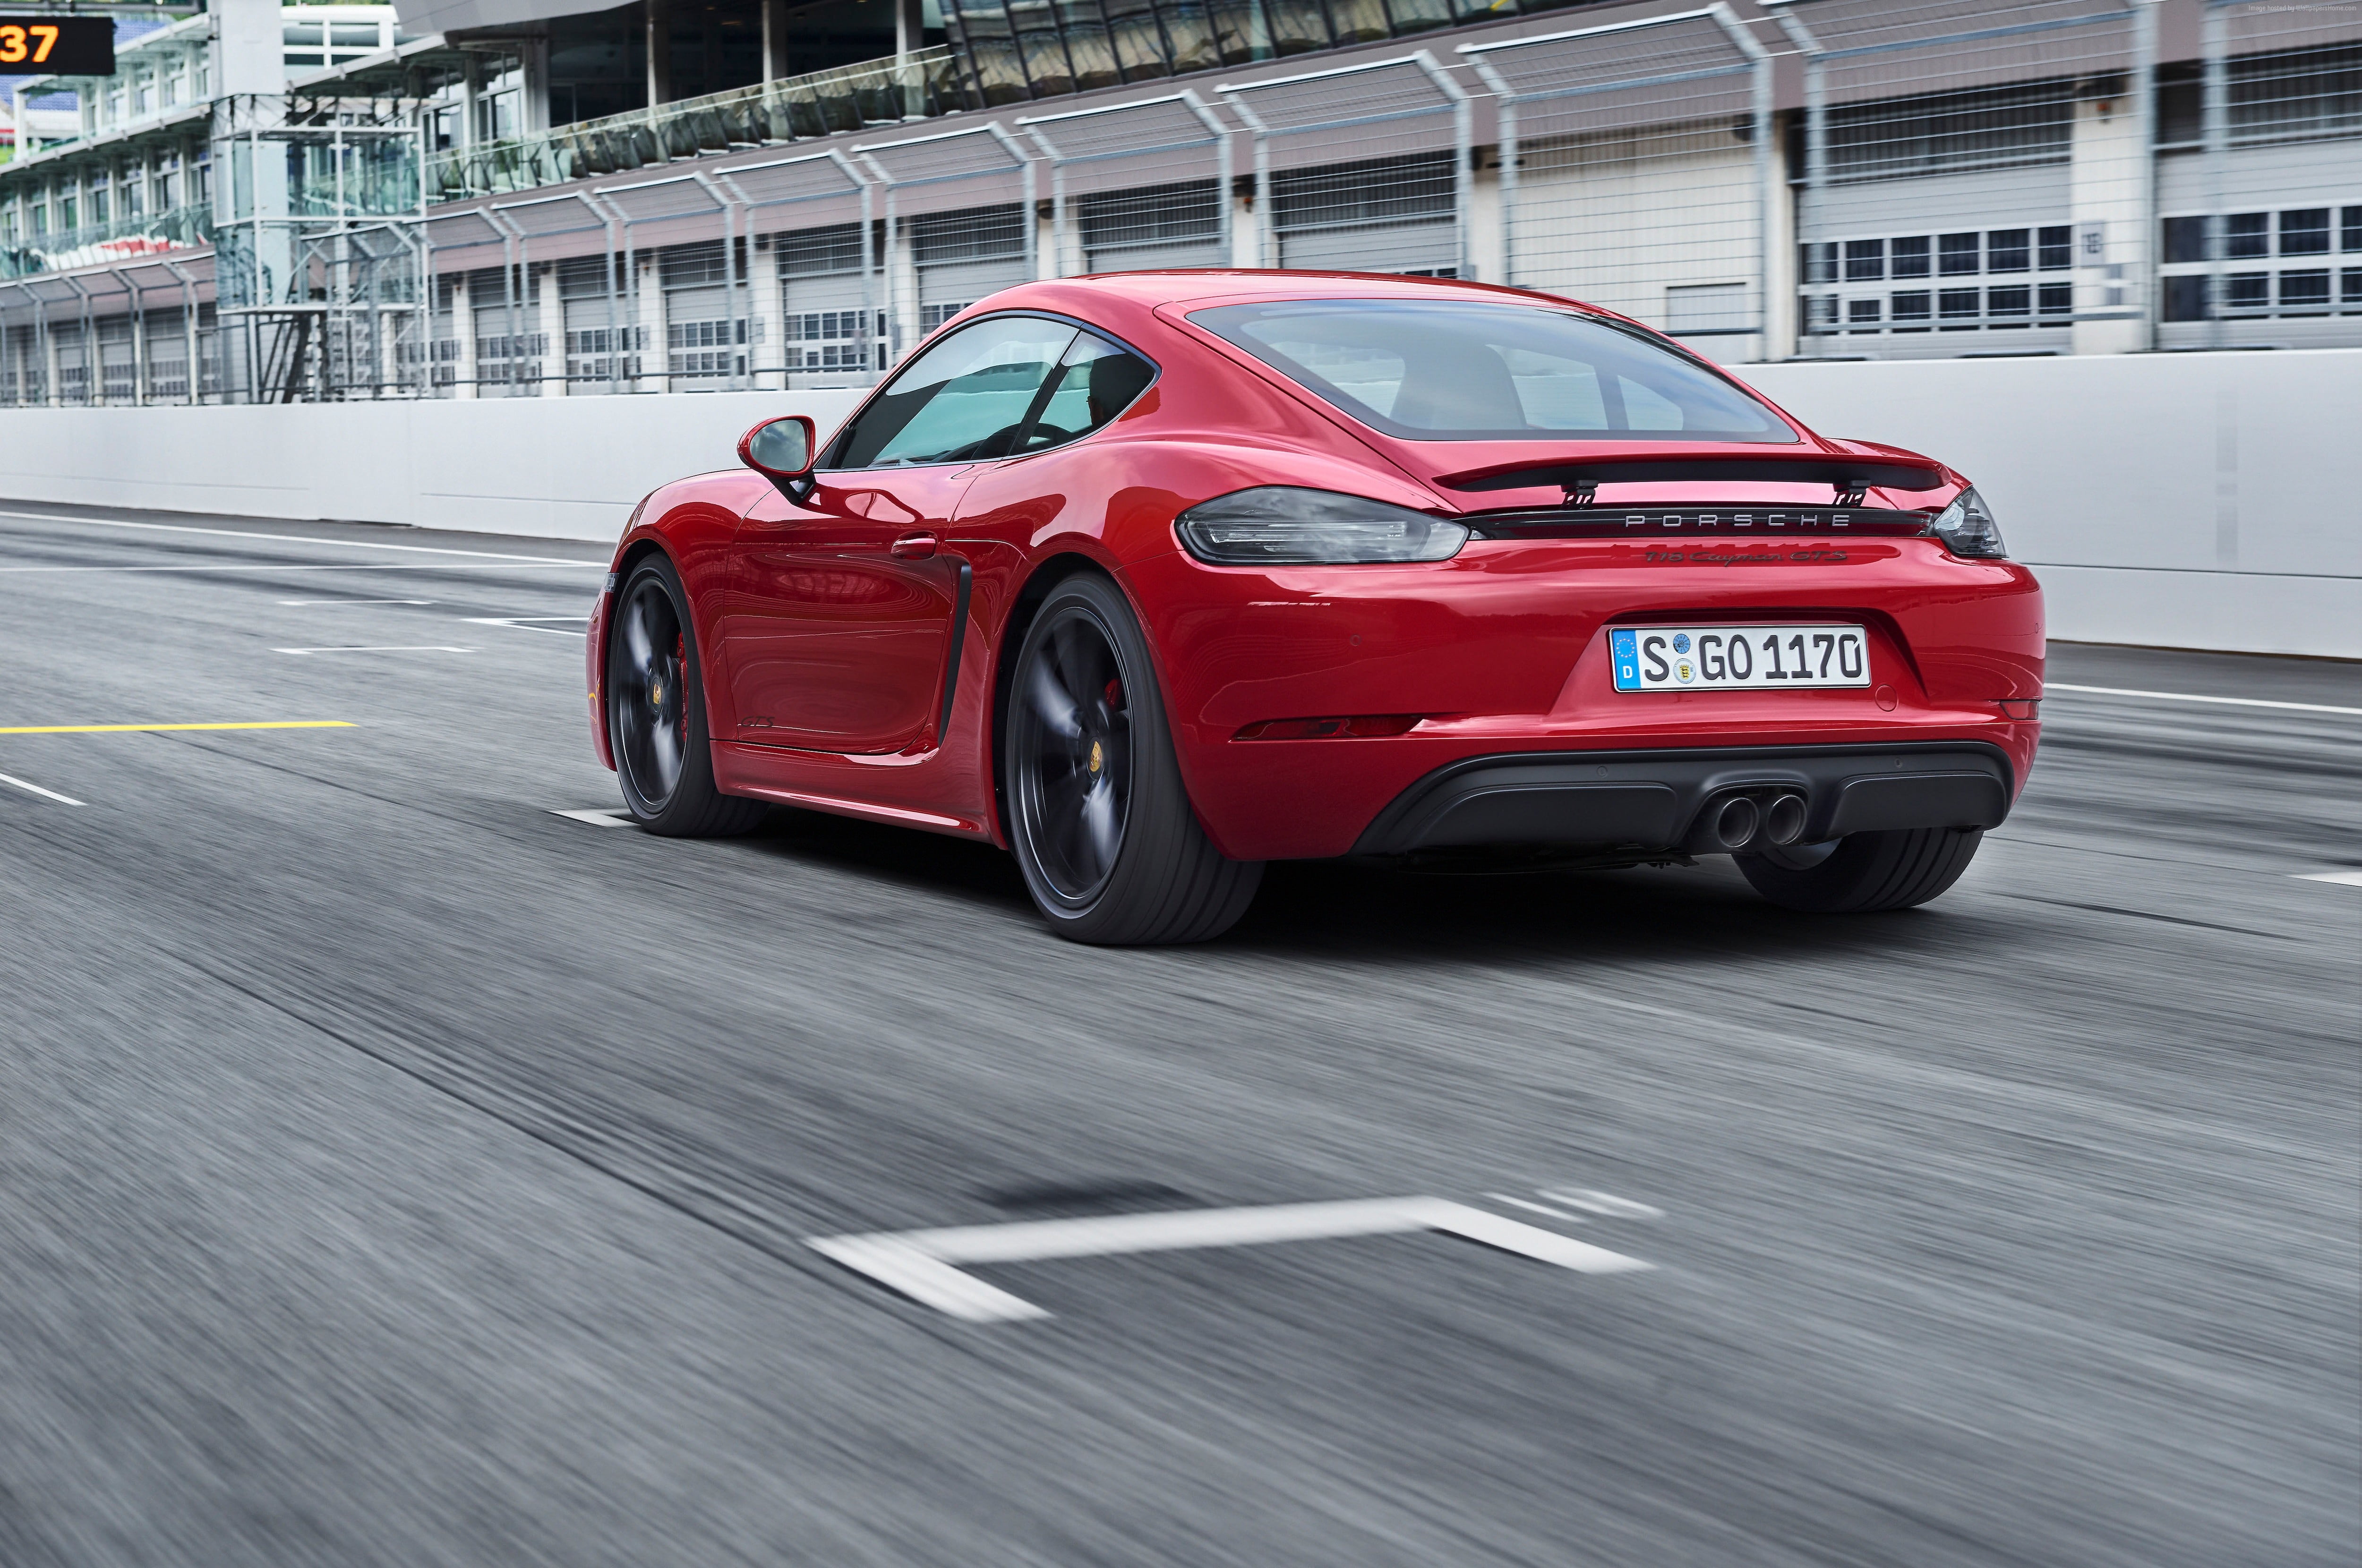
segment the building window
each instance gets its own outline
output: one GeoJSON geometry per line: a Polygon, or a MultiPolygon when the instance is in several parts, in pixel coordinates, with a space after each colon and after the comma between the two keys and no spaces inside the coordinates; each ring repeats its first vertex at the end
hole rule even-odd
{"type": "Polygon", "coordinates": [[[2072,230],[2070,226],[2049,226],[2037,230],[2037,266],[2044,271],[2065,270],[2072,265],[2072,230]]]}
{"type": "Polygon", "coordinates": [[[2284,257],[2325,254],[2330,251],[2330,208],[2283,210],[2279,215],[2279,254],[2284,257]]]}
{"type": "Polygon", "coordinates": [[[2271,215],[2267,212],[2231,215],[2225,221],[2225,257],[2235,259],[2262,258],[2269,255],[2269,223],[2271,215]]]}
{"type": "Polygon", "coordinates": [[[2279,275],[2279,304],[2282,310],[2326,311],[2330,302],[2330,271],[2324,268],[2286,271],[2279,275]]]}
{"type": "MultiPolygon", "coordinates": [[[[1981,314],[1981,290],[1971,289],[1947,289],[1940,292],[1938,304],[1941,315],[1947,322],[1965,319],[1972,326],[1981,314]]],[[[1947,329],[1959,330],[1963,328],[1955,326],[1947,329]]]]}
{"type": "Polygon", "coordinates": [[[1833,242],[1806,243],[1801,247],[1800,265],[1804,282],[1808,285],[1831,283],[1838,280],[1837,260],[1838,246],[1833,242]]]}
{"type": "Polygon", "coordinates": [[[2198,263],[2207,260],[2207,219],[2202,216],[2176,216],[2164,219],[2164,261],[2168,263],[2198,263]]]}
{"type": "Polygon", "coordinates": [[[2229,275],[2226,280],[2226,304],[2229,310],[2235,312],[2257,312],[2269,309],[2271,274],[2267,272],[2248,272],[2229,275]]]}
{"type": "Polygon", "coordinates": [[[1974,233],[1957,233],[1941,236],[1938,242],[1939,270],[1943,276],[1974,274],[1980,271],[1980,255],[1981,235],[1974,233]]]}
{"type": "Polygon", "coordinates": [[[1880,321],[1882,302],[1875,298],[1859,298],[1848,301],[1847,315],[1849,323],[1858,328],[1863,327],[1875,328],[1880,321]]]}
{"type": "Polygon", "coordinates": [[[1930,241],[1929,237],[1921,236],[1893,239],[1891,243],[1891,275],[1897,279],[1926,277],[1930,275],[1930,241]]]}
{"type": "Polygon", "coordinates": [[[1986,237],[1986,269],[1989,273],[2003,274],[2023,272],[2029,270],[2030,255],[2029,246],[2030,231],[2023,228],[1991,231],[1986,237]]]}
{"type": "Polygon", "coordinates": [[[2066,282],[2046,282],[2038,285],[2038,309],[2045,315],[2066,315],[2073,311],[2073,284],[2066,282]]]}
{"type": "Polygon", "coordinates": [[[1899,328],[1910,324],[1911,330],[1923,330],[1931,315],[1931,293],[1923,290],[1895,293],[1891,300],[1891,318],[1899,328]]]}
{"type": "MultiPolygon", "coordinates": [[[[1995,317],[2025,317],[2031,313],[2031,289],[2022,286],[1992,289],[1988,292],[1987,307],[1989,315],[1995,317]]],[[[2020,319],[1997,323],[2010,326],[2022,326],[2026,324],[2020,319]]]]}
{"type": "Polygon", "coordinates": [[[1885,276],[1885,241],[1878,239],[1845,241],[1845,277],[1848,282],[1881,280],[1885,276]]]}
{"type": "Polygon", "coordinates": [[[2362,252],[2362,206],[2346,206],[2341,209],[2341,249],[2349,252],[2362,252]]]}

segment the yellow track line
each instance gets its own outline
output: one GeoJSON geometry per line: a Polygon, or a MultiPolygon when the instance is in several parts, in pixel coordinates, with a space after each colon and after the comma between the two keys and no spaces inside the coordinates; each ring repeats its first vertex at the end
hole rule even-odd
{"type": "Polygon", "coordinates": [[[0,734],[82,734],[168,731],[194,731],[357,727],[346,721],[264,721],[257,722],[145,723],[0,727],[0,734]]]}

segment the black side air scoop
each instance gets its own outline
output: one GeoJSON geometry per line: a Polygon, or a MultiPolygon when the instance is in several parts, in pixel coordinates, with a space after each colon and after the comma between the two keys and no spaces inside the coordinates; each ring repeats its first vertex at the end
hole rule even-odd
{"type": "Polygon", "coordinates": [[[1553,462],[1440,478],[1438,483],[1465,492],[1551,487],[1563,488],[1573,504],[1588,504],[1590,493],[1599,483],[1763,482],[1830,484],[1845,499],[1839,504],[1859,504],[1861,493],[1871,487],[1920,492],[1941,488],[1946,481],[1936,465],[1819,456],[1789,459],[1747,457],[1553,462]]]}

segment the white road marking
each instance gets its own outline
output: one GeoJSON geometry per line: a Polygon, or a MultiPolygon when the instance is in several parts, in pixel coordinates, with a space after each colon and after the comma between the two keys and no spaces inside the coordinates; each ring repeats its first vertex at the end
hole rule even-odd
{"type": "Polygon", "coordinates": [[[529,617],[461,617],[468,624],[502,626],[524,630],[587,638],[587,617],[579,615],[529,617]],[[535,624],[543,621],[565,621],[584,623],[584,629],[579,631],[535,624]]]}
{"type": "Polygon", "coordinates": [[[431,570],[439,571],[516,569],[546,566],[575,567],[604,572],[604,564],[582,562],[488,559],[472,561],[269,564],[122,566],[0,566],[0,574],[65,573],[191,573],[431,570]]]}
{"type": "Polygon", "coordinates": [[[961,1272],[955,1265],[1014,1262],[1435,1231],[1584,1273],[1616,1273],[1651,1269],[1653,1264],[1458,1203],[1429,1197],[1175,1211],[984,1225],[960,1228],[807,1238],[814,1250],[924,1304],[972,1322],[1047,1317],[1044,1310],[961,1272]]]}
{"type": "Polygon", "coordinates": [[[2128,689],[2118,689],[2046,682],[2046,691],[2064,691],[2178,701],[2362,716],[2362,707],[2350,707],[2268,700],[2180,693],[2128,689]]]}
{"type": "Polygon", "coordinates": [[[1489,1198],[1502,1204],[1546,1215],[1566,1222],[1576,1223],[1588,1223],[1584,1217],[1533,1201],[1497,1192],[1488,1192],[1485,1196],[1489,1198]]]}
{"type": "Polygon", "coordinates": [[[468,646],[359,646],[309,647],[276,647],[272,651],[292,655],[311,655],[333,653],[388,653],[436,652],[469,654],[479,650],[468,646]]]}
{"type": "Polygon", "coordinates": [[[587,810],[568,810],[549,809],[549,814],[598,827],[612,828],[630,827],[636,824],[627,812],[618,809],[587,810]]]}
{"type": "Polygon", "coordinates": [[[138,521],[0,511],[0,521],[17,519],[272,541],[471,558],[538,564],[578,565],[586,563],[504,553],[403,545],[387,542],[326,538],[184,525],[171,525],[138,521]]]}
{"type": "Polygon", "coordinates": [[[2342,869],[2333,871],[2297,875],[2297,878],[2326,883],[2362,887],[2362,869],[2342,869]]]}
{"type": "Polygon", "coordinates": [[[284,601],[276,602],[279,605],[290,607],[361,605],[400,605],[425,606],[434,604],[432,601],[408,599],[342,599],[284,601]]]}
{"type": "Polygon", "coordinates": [[[1605,1216],[1629,1219],[1660,1219],[1664,1217],[1664,1210],[1594,1189],[1539,1189],[1541,1197],[1555,1202],[1605,1216]]]}
{"type": "Polygon", "coordinates": [[[10,775],[0,774],[0,784],[4,784],[68,805],[80,806],[86,803],[72,798],[41,787],[10,775]]]}

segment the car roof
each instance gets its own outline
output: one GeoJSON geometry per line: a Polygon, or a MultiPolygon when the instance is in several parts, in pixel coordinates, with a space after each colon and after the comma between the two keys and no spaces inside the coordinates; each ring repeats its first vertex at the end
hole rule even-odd
{"type": "Polygon", "coordinates": [[[1456,298],[1483,303],[1523,304],[1541,308],[1574,308],[1599,315],[1613,315],[1581,302],[1533,291],[1458,280],[1363,272],[1227,269],[1180,269],[1090,274],[1056,281],[1063,286],[1151,306],[1181,305],[1259,297],[1281,299],[1456,298]]]}

